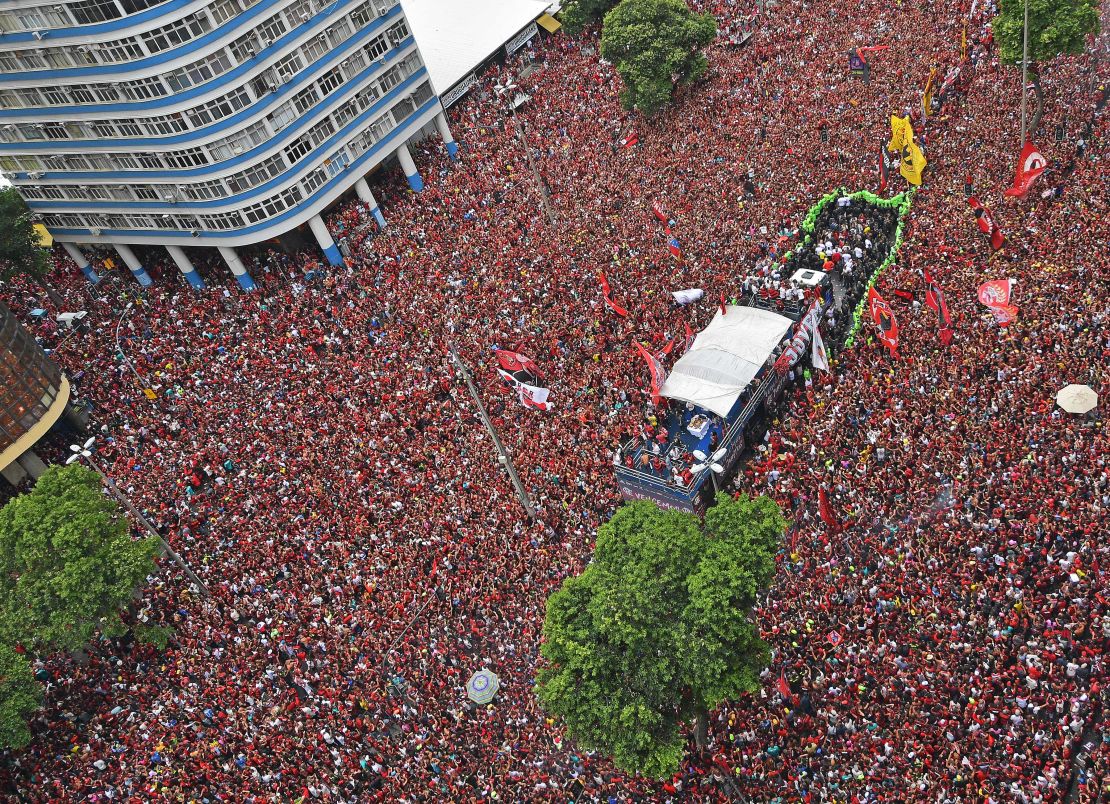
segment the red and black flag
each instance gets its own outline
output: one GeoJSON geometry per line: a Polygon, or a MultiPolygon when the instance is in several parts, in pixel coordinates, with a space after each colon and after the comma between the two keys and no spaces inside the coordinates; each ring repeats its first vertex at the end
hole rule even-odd
{"type": "Polygon", "coordinates": [[[992,248],[997,251],[1003,247],[1005,237],[1001,230],[995,223],[989,209],[982,205],[976,196],[970,196],[968,202],[975,214],[977,227],[985,234],[989,235],[992,248]]]}
{"type": "Polygon", "coordinates": [[[898,326],[890,306],[872,286],[869,290],[868,299],[870,312],[879,332],[879,338],[888,350],[891,356],[896,356],[898,341],[898,326]]]}
{"type": "Polygon", "coordinates": [[[938,334],[941,341],[944,345],[949,345],[953,337],[953,332],[951,320],[944,295],[942,290],[932,277],[927,267],[924,271],[924,278],[926,289],[926,305],[938,315],[938,334]]]}
{"type": "Polygon", "coordinates": [[[879,193],[885,192],[888,182],[888,171],[886,150],[884,144],[880,142],[879,155],[879,193]]]}
{"type": "Polygon", "coordinates": [[[631,130],[620,138],[620,145],[625,149],[628,150],[637,145],[639,141],[638,135],[635,130],[631,130]]]}

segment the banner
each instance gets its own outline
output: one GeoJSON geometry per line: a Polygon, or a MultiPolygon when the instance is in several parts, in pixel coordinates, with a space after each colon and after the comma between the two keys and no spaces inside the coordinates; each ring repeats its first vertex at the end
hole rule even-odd
{"type": "Polygon", "coordinates": [[[666,379],[666,372],[658,358],[648,352],[640,342],[636,340],[635,344],[640,354],[648,365],[651,381],[652,400],[654,405],[659,405],[661,399],[659,392],[666,379]]]}
{"type": "Polygon", "coordinates": [[[548,401],[549,389],[520,384],[517,388],[520,401],[524,407],[537,409],[545,412],[549,412],[553,410],[553,404],[548,401]]]}
{"type": "Polygon", "coordinates": [[[540,385],[541,376],[537,366],[532,359],[522,353],[494,348],[498,363],[497,371],[501,378],[516,389],[521,402],[524,406],[546,411],[552,410],[552,406],[548,401],[549,389],[540,385]]]}
{"type": "Polygon", "coordinates": [[[951,322],[944,294],[931,275],[927,267],[924,271],[924,279],[926,287],[926,305],[938,315],[938,334],[941,341],[944,345],[950,345],[954,332],[951,326],[951,322]]]}
{"type": "Polygon", "coordinates": [[[814,368],[825,372],[829,372],[829,367],[826,350],[819,329],[815,329],[812,337],[811,363],[814,368]]]}
{"type": "Polygon", "coordinates": [[[868,302],[871,316],[878,329],[880,339],[892,357],[896,355],[898,343],[898,327],[895,317],[888,304],[872,286],[868,292],[868,302]]]}
{"type": "Polygon", "coordinates": [[[1004,196],[1024,199],[1035,181],[1047,168],[1047,161],[1033,144],[1027,140],[1019,157],[1017,169],[1013,186],[1004,191],[1004,196]]]}
{"type": "Polygon", "coordinates": [[[683,255],[681,247],[678,240],[674,236],[670,236],[667,242],[668,249],[672,256],[680,263],[683,261],[683,255]]]}
{"type": "Polygon", "coordinates": [[[1012,291],[1014,280],[1010,279],[1001,279],[987,281],[978,288],[978,298],[981,303],[988,307],[999,326],[1006,326],[1016,318],[1019,308],[1012,304],[1012,291]]]}

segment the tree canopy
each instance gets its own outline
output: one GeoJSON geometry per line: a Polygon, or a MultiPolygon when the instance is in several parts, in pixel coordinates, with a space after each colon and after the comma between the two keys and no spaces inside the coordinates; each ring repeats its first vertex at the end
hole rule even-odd
{"type": "Polygon", "coordinates": [[[698,14],[690,10],[683,0],[625,0],[605,15],[601,41],[602,56],[614,65],[626,85],[621,93],[621,103],[628,109],[636,108],[646,115],[652,115],[670,101],[675,87],[698,79],[707,71],[708,63],[702,49],[709,45],[716,35],[716,22],[711,14],[698,14]]]}
{"type": "Polygon", "coordinates": [[[769,662],[770,653],[749,613],[759,594],[775,576],[775,556],[786,524],[776,504],[767,497],[735,499],[721,493],[703,521],[691,514],[663,511],[649,501],[625,505],[599,530],[593,561],[581,575],[570,578],[548,599],[542,653],[547,665],[539,671],[537,693],[543,707],[564,721],[570,737],[585,749],[605,752],[624,770],[652,777],[668,776],[678,768],[686,748],[681,726],[697,717],[699,746],[709,711],[741,693],[758,691],[759,675],[769,662]]]}
{"type": "Polygon", "coordinates": [[[119,615],[137,589],[156,568],[153,556],[159,544],[154,537],[133,540],[127,520],[121,514],[115,501],[104,496],[98,474],[76,463],[67,467],[51,467],[40,477],[30,492],[15,498],[0,510],[0,642],[9,645],[21,644],[39,651],[80,649],[98,632],[110,637],[127,631],[119,615]]]}
{"type": "Polygon", "coordinates": [[[39,238],[34,229],[31,213],[22,197],[13,186],[0,190],[0,278],[6,280],[17,274],[24,274],[39,282],[43,280],[52,266],[47,252],[39,244],[39,238]]]}
{"type": "Polygon", "coordinates": [[[601,19],[616,4],[617,0],[569,0],[563,4],[559,15],[562,23],[569,33],[576,33],[580,31],[587,25],[601,19]]]}
{"type": "Polygon", "coordinates": [[[28,660],[9,646],[0,644],[0,747],[11,748],[22,748],[30,741],[31,735],[26,719],[41,705],[42,697],[41,687],[34,677],[28,660]]]}
{"type": "MultiPolygon", "coordinates": [[[[1094,0],[1029,0],[1029,57],[1031,63],[1047,62],[1063,54],[1078,54],[1083,52],[1087,35],[1098,33],[1100,27],[1098,3],[1094,0]]],[[[992,25],[999,47],[1000,58],[1002,62],[1021,64],[1023,57],[1024,0],[1001,0],[999,13],[992,25]]]]}

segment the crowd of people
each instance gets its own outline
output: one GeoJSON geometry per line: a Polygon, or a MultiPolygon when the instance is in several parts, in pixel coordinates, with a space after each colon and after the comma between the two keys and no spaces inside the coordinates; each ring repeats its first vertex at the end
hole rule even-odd
{"type": "MultiPolygon", "coordinates": [[[[1108,438],[1101,413],[1078,417],[1055,408],[1054,392],[1075,381],[1110,396],[1110,289],[1100,262],[1110,240],[1106,36],[1092,40],[1089,53],[1043,65],[1046,102],[1041,149],[1053,164],[1027,201],[1002,203],[1019,151],[1018,70],[1002,66],[980,31],[994,4],[974,4],[972,76],[921,129],[930,165],[913,202],[900,258],[878,281],[901,325],[897,357],[890,357],[865,324],[853,348],[837,352],[831,371],[788,386],[734,488],[773,495],[791,519],[774,586],[755,614],[775,654],[762,690],[714,713],[709,753],[691,756],[673,780],[638,779],[574,745],[532,694],[546,596],[589,561],[594,532],[620,502],[611,467],[616,450],[653,410],[646,369],[632,340],[658,344],[708,322],[721,296],[741,295],[744,276],[788,251],[805,210],[833,187],[872,188],[889,114],[918,109],[927,66],[956,64],[966,8],[956,1],[824,3],[782,0],[743,49],[723,40],[710,48],[711,73],[655,119],[642,120],[619,109],[619,76],[598,57],[596,32],[534,41],[520,136],[492,87],[518,75],[518,62],[493,66],[449,114],[463,157],[454,165],[434,138],[415,150],[427,189],[414,196],[398,174],[376,177],[385,230],[354,200],[328,217],[352,256],[330,269],[314,253],[260,252],[247,264],[259,287],[246,294],[217,265],[201,266],[210,288],[196,292],[152,250],[146,261],[157,282],[145,292],[118,271],[93,288],[62,258],[50,278],[70,307],[89,310],[90,331],[66,337],[48,322],[30,323],[71,375],[78,398],[90,402],[99,455],[119,484],[199,574],[212,595],[203,597],[167,561],[143,592],[134,619],[175,629],[166,650],[128,640],[97,642],[83,659],[55,654],[35,661],[48,693],[29,748],[6,756],[0,784],[23,801],[158,802],[727,801],[1096,801],[1109,794],[1106,723],[1108,438]],[[527,518],[446,355],[452,345],[470,366],[538,511],[527,518]],[[493,346],[520,350],[537,360],[552,390],[553,413],[526,410],[497,384],[493,346]],[[974,297],[979,282],[1012,277],[1019,317],[1002,329],[974,297]],[[956,336],[946,347],[922,302],[924,267],[945,290],[956,336]],[[966,204],[966,184],[992,203],[1008,244],[994,254],[966,204]],[[479,668],[495,671],[502,685],[490,706],[471,705],[463,687],[479,668]],[[847,48],[881,43],[867,84],[847,72],[847,48]],[[686,259],[673,260],[651,208],[656,201],[673,220],[686,259]],[[601,266],[627,316],[616,314],[597,286],[601,266]],[[676,308],[672,290],[704,287],[703,302],[676,308]],[[127,361],[157,395],[143,396],[127,361]]],[[[2,293],[19,314],[48,303],[35,286],[12,283],[2,293]]],[[[736,7],[723,0],[695,4],[726,18],[736,7]]]]}

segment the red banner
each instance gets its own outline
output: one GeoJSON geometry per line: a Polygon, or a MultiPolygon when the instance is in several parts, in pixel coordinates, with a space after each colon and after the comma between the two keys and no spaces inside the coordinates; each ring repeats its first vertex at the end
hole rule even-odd
{"type": "Polygon", "coordinates": [[[872,286],[869,290],[868,298],[870,312],[879,332],[879,338],[888,350],[891,356],[896,356],[898,341],[898,326],[893,313],[888,304],[872,286]]]}

